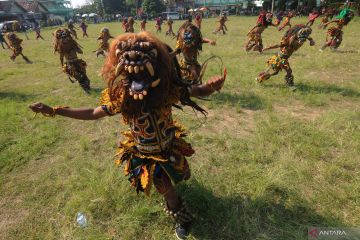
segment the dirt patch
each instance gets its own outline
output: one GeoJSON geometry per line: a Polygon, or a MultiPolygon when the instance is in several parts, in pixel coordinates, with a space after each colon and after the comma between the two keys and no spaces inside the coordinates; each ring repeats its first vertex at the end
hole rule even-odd
{"type": "Polygon", "coordinates": [[[293,117],[301,120],[312,121],[316,120],[316,119],[324,114],[325,110],[324,108],[312,108],[304,105],[302,102],[298,101],[294,101],[289,105],[274,105],[273,107],[275,111],[276,112],[282,114],[288,114],[293,117]]]}
{"type": "Polygon", "coordinates": [[[211,111],[208,116],[208,120],[209,122],[205,128],[201,129],[201,131],[205,131],[210,132],[217,134],[221,134],[225,133],[230,134],[236,138],[240,138],[244,136],[248,136],[254,132],[255,128],[254,118],[256,111],[247,109],[243,109],[239,112],[235,112],[234,110],[228,109],[224,109],[217,112],[211,111]]]}
{"type": "Polygon", "coordinates": [[[1,197],[0,200],[0,210],[1,208],[0,215],[0,239],[9,239],[9,230],[20,223],[25,219],[27,218],[30,212],[22,207],[22,202],[21,197],[15,196],[17,197],[1,197]]]}
{"type": "Polygon", "coordinates": [[[302,120],[309,121],[314,121],[321,116],[327,112],[334,111],[342,111],[348,109],[356,109],[360,106],[358,101],[347,101],[343,100],[341,101],[333,101],[326,107],[310,107],[305,105],[300,101],[294,101],[287,105],[274,104],[273,107],[276,113],[283,114],[288,114],[295,118],[302,120]]]}

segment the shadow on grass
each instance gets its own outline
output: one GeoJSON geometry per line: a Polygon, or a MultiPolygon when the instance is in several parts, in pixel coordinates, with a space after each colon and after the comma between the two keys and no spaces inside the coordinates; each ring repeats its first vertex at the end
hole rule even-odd
{"type": "Polygon", "coordinates": [[[359,53],[359,51],[355,50],[337,50],[332,52],[336,53],[359,53]]]}
{"type": "Polygon", "coordinates": [[[28,94],[12,92],[0,92],[0,100],[8,100],[20,102],[25,102],[30,100],[34,100],[38,95],[34,94],[28,94]]]}
{"type": "Polygon", "coordinates": [[[292,192],[288,189],[273,185],[269,186],[265,191],[263,195],[255,199],[250,199],[245,196],[240,196],[222,197],[214,196],[212,192],[205,188],[194,179],[189,185],[180,187],[180,192],[188,199],[189,205],[196,217],[196,220],[192,229],[192,235],[197,239],[279,239],[306,239],[307,233],[307,227],[316,226],[335,226],[339,227],[345,225],[338,220],[329,216],[325,217],[315,213],[314,208],[307,206],[310,204],[304,201],[298,193],[292,192]]]}
{"type": "MultiPolygon", "coordinates": [[[[309,94],[310,93],[320,94],[321,93],[336,93],[346,97],[356,97],[354,98],[360,97],[360,92],[357,91],[349,88],[344,88],[333,84],[329,85],[316,86],[312,86],[308,84],[302,83],[295,83],[296,91],[298,91],[309,94]]],[[[273,88],[289,88],[284,84],[271,84],[265,83],[261,85],[264,87],[273,88]]]]}
{"type": "Polygon", "coordinates": [[[317,86],[313,86],[303,83],[298,83],[300,84],[296,84],[297,90],[305,93],[312,93],[310,92],[319,93],[336,93],[346,97],[360,97],[360,92],[354,90],[349,88],[343,88],[336,85],[329,85],[317,86]]]}
{"type": "Polygon", "coordinates": [[[264,109],[265,105],[264,106],[264,101],[258,96],[252,93],[235,94],[231,94],[226,92],[221,92],[211,97],[211,101],[212,101],[218,105],[224,105],[224,104],[232,106],[239,106],[246,109],[257,110],[259,110],[264,109]]]}
{"type": "Polygon", "coordinates": [[[101,93],[104,89],[105,88],[91,88],[91,89],[90,93],[96,95],[100,95],[101,93]]]}
{"type": "MultiPolygon", "coordinates": [[[[271,56],[276,54],[279,52],[271,52],[265,51],[261,53],[260,53],[257,51],[250,51],[246,53],[249,55],[257,55],[262,56],[262,55],[266,56],[270,56],[271,54],[271,56]]],[[[303,57],[307,55],[299,53],[298,53],[294,53],[293,56],[298,56],[303,57]]]]}

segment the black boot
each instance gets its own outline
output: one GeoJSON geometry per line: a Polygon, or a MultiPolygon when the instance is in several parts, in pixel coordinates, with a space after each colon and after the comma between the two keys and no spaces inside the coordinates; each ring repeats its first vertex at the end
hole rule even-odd
{"type": "Polygon", "coordinates": [[[164,209],[167,215],[171,216],[175,221],[175,234],[178,239],[183,240],[187,238],[189,234],[191,225],[193,221],[193,217],[189,211],[187,207],[185,202],[180,197],[178,207],[175,209],[170,209],[167,203],[164,209]]]}
{"type": "Polygon", "coordinates": [[[288,76],[287,74],[285,77],[285,79],[286,83],[289,88],[293,91],[297,90],[296,89],[296,87],[294,85],[294,79],[293,75],[288,76]]]}

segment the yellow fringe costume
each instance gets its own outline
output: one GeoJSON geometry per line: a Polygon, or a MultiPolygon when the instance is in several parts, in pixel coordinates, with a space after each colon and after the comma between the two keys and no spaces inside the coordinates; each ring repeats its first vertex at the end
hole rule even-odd
{"type": "MultiPolygon", "coordinates": [[[[124,122],[130,125],[130,130],[123,133],[125,140],[120,142],[117,152],[115,163],[118,165],[125,164],[124,172],[129,178],[131,185],[136,188],[137,192],[142,191],[149,195],[152,184],[154,184],[159,192],[163,194],[167,192],[167,184],[163,182],[164,174],[166,179],[170,179],[175,184],[184,179],[185,174],[189,171],[189,167],[186,158],[192,155],[194,151],[190,144],[183,139],[186,135],[183,128],[172,120],[171,105],[179,101],[179,92],[175,88],[173,97],[166,106],[160,109],[142,113],[140,117],[129,119],[124,118],[124,122]]],[[[110,115],[121,113],[121,105],[124,100],[124,93],[120,94],[115,100],[110,100],[109,89],[105,89],[102,93],[101,101],[101,105],[104,111],[110,115]]]]}
{"type": "Polygon", "coordinates": [[[63,65],[63,72],[72,77],[76,79],[80,79],[81,78],[81,74],[79,73],[83,73],[86,74],[86,69],[87,65],[85,61],[81,59],[70,59],[72,60],[67,60],[63,65]]]}
{"type": "Polygon", "coordinates": [[[10,49],[12,50],[12,54],[10,57],[10,58],[13,62],[15,60],[17,56],[21,55],[22,57],[27,63],[31,63],[31,62],[27,57],[23,55],[22,51],[23,51],[21,44],[23,41],[22,39],[18,38],[16,34],[11,32],[9,33],[7,33],[6,36],[8,40],[10,49]]]}
{"type": "Polygon", "coordinates": [[[274,71],[278,71],[280,70],[289,68],[289,66],[288,57],[287,57],[282,54],[274,54],[267,62],[268,66],[271,66],[274,71]]]}

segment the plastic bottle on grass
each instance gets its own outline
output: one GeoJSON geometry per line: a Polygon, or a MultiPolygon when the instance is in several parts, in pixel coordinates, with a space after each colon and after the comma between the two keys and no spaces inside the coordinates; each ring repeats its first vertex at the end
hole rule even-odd
{"type": "Polygon", "coordinates": [[[87,226],[87,221],[86,217],[83,213],[79,212],[77,214],[76,220],[78,224],[81,228],[83,228],[87,226]]]}

